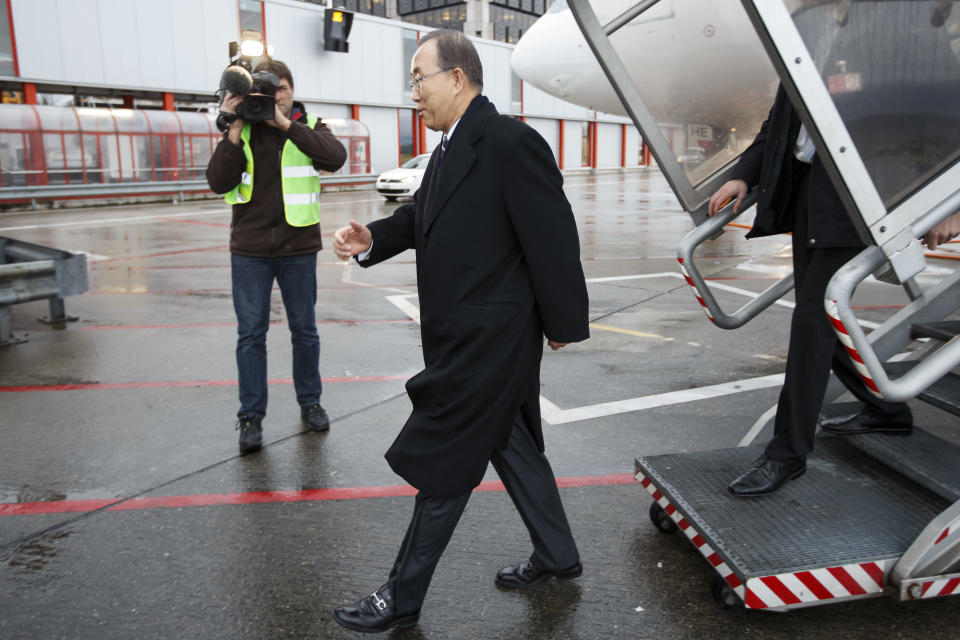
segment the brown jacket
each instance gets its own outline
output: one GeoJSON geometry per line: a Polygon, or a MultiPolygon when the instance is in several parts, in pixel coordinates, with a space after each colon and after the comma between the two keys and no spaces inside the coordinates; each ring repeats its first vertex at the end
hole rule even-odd
{"type": "MultiPolygon", "coordinates": [[[[316,170],[335,171],[345,163],[346,150],[320,119],[312,130],[308,127],[302,105],[295,104],[288,133],[260,122],[254,123],[251,132],[251,143],[255,169],[252,199],[249,203],[233,205],[230,246],[231,253],[253,257],[274,257],[314,253],[322,248],[320,224],[303,227],[292,227],[285,220],[281,182],[280,160],[282,147],[288,138],[304,153],[312,159],[316,170]]],[[[216,148],[207,168],[207,180],[212,191],[219,194],[227,193],[239,184],[246,165],[242,144],[236,146],[225,135],[216,148]]]]}

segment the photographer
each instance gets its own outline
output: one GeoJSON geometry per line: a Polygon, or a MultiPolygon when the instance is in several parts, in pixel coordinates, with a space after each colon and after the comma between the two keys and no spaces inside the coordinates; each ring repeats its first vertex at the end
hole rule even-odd
{"type": "Polygon", "coordinates": [[[319,213],[320,182],[316,170],[337,171],[347,158],[343,146],[316,116],[307,115],[302,104],[293,102],[293,80],[289,68],[281,61],[269,60],[255,68],[251,92],[244,96],[224,91],[218,123],[229,124],[207,167],[207,178],[210,188],[232,205],[231,237],[230,241],[233,301],[238,323],[237,359],[240,407],[238,421],[240,454],[245,454],[261,449],[263,419],[267,404],[266,332],[269,326],[271,290],[275,279],[280,289],[292,337],[294,384],[304,426],[320,432],[329,429],[329,420],[320,403],[319,342],[315,318],[317,253],[322,247],[319,213]],[[272,113],[257,113],[257,109],[270,104],[270,91],[276,103],[272,113]]]}

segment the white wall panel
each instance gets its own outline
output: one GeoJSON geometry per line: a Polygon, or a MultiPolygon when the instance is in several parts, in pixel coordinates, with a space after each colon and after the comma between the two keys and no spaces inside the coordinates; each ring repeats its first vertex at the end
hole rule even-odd
{"type": "Polygon", "coordinates": [[[64,76],[62,45],[60,35],[60,24],[62,17],[57,10],[58,0],[34,0],[27,2],[20,0],[12,3],[13,23],[18,55],[18,63],[21,76],[27,79],[60,81],[64,76]]]}
{"type": "Polygon", "coordinates": [[[558,121],[551,119],[526,117],[526,124],[537,131],[544,139],[550,147],[553,152],[555,159],[558,159],[559,149],[559,130],[558,121]]]}
{"type": "Polygon", "coordinates": [[[592,111],[565,101],[560,100],[538,89],[529,83],[524,82],[524,113],[528,115],[557,118],[580,119],[588,119],[593,117],[592,111]]]}
{"type": "Polygon", "coordinates": [[[350,105],[340,104],[322,103],[305,101],[295,96],[296,100],[303,102],[308,114],[312,114],[322,118],[334,118],[349,119],[351,115],[350,105]]]}
{"type": "Polygon", "coordinates": [[[620,167],[621,163],[621,125],[617,124],[601,123],[597,124],[597,168],[611,168],[620,167]]]}
{"type": "Polygon", "coordinates": [[[484,72],[484,85],[483,92],[494,104],[499,112],[504,113],[511,112],[511,85],[512,79],[510,71],[509,60],[512,49],[506,48],[497,44],[472,40],[479,54],[484,72]]]}
{"type": "Polygon", "coordinates": [[[203,79],[197,78],[202,84],[195,89],[199,92],[205,92],[212,95],[218,87],[221,74],[229,62],[228,48],[229,42],[239,40],[239,30],[238,23],[231,19],[238,12],[236,0],[203,0],[202,3],[191,2],[187,3],[194,8],[193,20],[197,20],[202,14],[203,26],[203,34],[201,38],[203,62],[198,58],[195,62],[203,71],[203,79]],[[197,9],[202,4],[203,10],[201,15],[197,9]]]}
{"type": "Polygon", "coordinates": [[[191,0],[167,0],[169,4],[173,38],[172,49],[165,54],[173,57],[176,86],[180,89],[195,90],[201,86],[208,90],[212,89],[204,86],[205,73],[204,38],[208,37],[204,32],[204,24],[196,3],[191,0]]]}
{"type": "Polygon", "coordinates": [[[139,60],[141,88],[160,88],[177,89],[174,59],[170,52],[173,47],[174,37],[169,7],[167,3],[153,0],[136,0],[136,22],[128,28],[135,28],[138,42],[137,50],[139,60]]]}
{"type": "Polygon", "coordinates": [[[628,168],[638,166],[641,157],[641,137],[636,127],[632,125],[627,125],[626,156],[626,165],[628,168]]]}
{"type": "Polygon", "coordinates": [[[65,78],[78,84],[104,84],[104,61],[99,44],[101,40],[97,4],[97,0],[59,0],[57,6],[63,61],[63,71],[65,78]]]}
{"type": "Polygon", "coordinates": [[[397,112],[396,108],[380,107],[359,107],[359,119],[368,129],[370,133],[371,153],[371,171],[378,174],[396,167],[399,159],[399,138],[397,112]]]}
{"type": "Polygon", "coordinates": [[[106,84],[116,86],[136,86],[142,84],[140,69],[140,54],[138,42],[137,5],[127,0],[100,0],[97,4],[100,38],[97,42],[103,60],[107,62],[104,66],[104,80],[106,84]]]}

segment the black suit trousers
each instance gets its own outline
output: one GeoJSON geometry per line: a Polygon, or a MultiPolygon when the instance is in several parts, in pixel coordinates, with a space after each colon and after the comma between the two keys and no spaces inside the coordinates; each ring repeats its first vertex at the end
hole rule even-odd
{"type": "MultiPolygon", "coordinates": [[[[491,461],[528,530],[534,549],[530,559],[537,568],[554,571],[566,569],[579,562],[579,554],[564,511],[552,469],[544,453],[539,450],[522,417],[517,415],[507,448],[492,453],[491,461]]],[[[470,497],[470,492],[451,498],[430,497],[420,492],[415,499],[414,513],[388,580],[398,613],[407,613],[420,609],[436,566],[456,527],[470,497]]]]}
{"type": "Polygon", "coordinates": [[[796,461],[804,459],[813,449],[818,417],[827,387],[831,368],[844,385],[873,412],[880,415],[910,413],[904,403],[891,403],[878,398],[867,389],[834,331],[824,309],[825,290],[832,276],[863,249],[856,247],[813,248],[807,244],[809,171],[800,170],[792,240],[796,304],[792,317],[784,384],[779,397],[773,437],[766,447],[765,454],[770,458],[781,461],[796,461]]]}

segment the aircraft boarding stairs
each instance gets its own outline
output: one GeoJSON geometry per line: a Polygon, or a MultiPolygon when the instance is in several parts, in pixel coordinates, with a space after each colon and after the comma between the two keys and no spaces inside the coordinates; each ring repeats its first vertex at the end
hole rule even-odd
{"type": "MultiPolygon", "coordinates": [[[[733,497],[725,488],[761,454],[760,446],[740,446],[719,450],[635,458],[635,476],[653,498],[649,517],[661,531],[682,531],[717,571],[712,591],[721,606],[777,611],[889,594],[903,601],[960,594],[960,449],[956,433],[931,433],[920,426],[909,436],[876,433],[845,437],[820,434],[804,477],[765,497],[749,499],[733,497]]],[[[902,50],[938,47],[943,22],[929,19],[942,9],[937,2],[899,3],[741,0],[745,15],[769,56],[773,87],[779,78],[800,115],[867,248],[833,277],[825,296],[825,310],[865,383],[879,396],[895,401],[917,398],[960,417],[960,342],[957,315],[960,304],[960,270],[923,289],[916,278],[926,265],[918,238],[960,208],[960,150],[951,147],[933,170],[905,152],[895,158],[898,170],[883,169],[894,143],[870,156],[870,139],[850,134],[859,125],[844,95],[837,95],[821,75],[823,55],[854,32],[854,42],[870,42],[859,29],[918,21],[910,36],[919,42],[897,42],[902,50]],[[904,289],[910,302],[866,335],[850,300],[857,285],[871,276],[904,289]],[[888,362],[909,347],[915,361],[888,362]]],[[[611,18],[608,4],[586,0],[567,0],[587,43],[680,201],[697,225],[682,241],[678,254],[680,267],[711,322],[725,330],[741,327],[793,288],[792,273],[734,312],[725,313],[695,263],[694,252],[701,244],[723,233],[723,228],[736,217],[730,204],[712,219],[705,216],[707,199],[729,177],[734,161],[717,164],[711,175],[698,175],[682,164],[659,124],[663,117],[646,106],[664,102],[644,95],[617,52],[617,32],[637,21],[663,19],[665,13],[644,13],[657,8],[657,0],[639,1],[611,18]],[[604,24],[597,16],[607,10],[604,24]]],[[[850,405],[830,406],[845,390],[837,380],[831,379],[823,412],[850,412],[850,405]]],[[[925,83],[922,70],[891,75],[898,81],[925,83]]],[[[960,85],[945,75],[939,79],[950,92],[960,85]]],[[[843,63],[855,65],[855,47],[843,63]]],[[[874,75],[874,86],[893,80],[874,75]]],[[[892,114],[912,123],[913,113],[892,114]]],[[[773,95],[754,124],[762,122],[773,95]]],[[[620,46],[629,46],[629,38],[622,34],[620,46]]],[[[751,193],[742,211],[756,200],[751,193]]],[[[899,91],[921,90],[909,85],[899,91]]]]}

